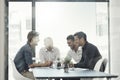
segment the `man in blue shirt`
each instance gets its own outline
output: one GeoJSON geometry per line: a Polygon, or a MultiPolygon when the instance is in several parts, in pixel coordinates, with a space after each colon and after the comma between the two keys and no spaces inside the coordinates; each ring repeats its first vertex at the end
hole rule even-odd
{"type": "Polygon", "coordinates": [[[14,61],[15,65],[17,69],[22,75],[31,79],[34,80],[33,73],[31,72],[29,72],[29,68],[37,67],[41,67],[48,66],[52,65],[52,62],[49,61],[44,63],[39,64],[35,63],[34,64],[32,59],[34,52],[34,48],[37,44],[39,41],[39,34],[38,33],[34,31],[30,31],[27,36],[28,42],[27,40],[27,44],[26,44],[22,47],[21,48],[16,55],[14,61]]]}

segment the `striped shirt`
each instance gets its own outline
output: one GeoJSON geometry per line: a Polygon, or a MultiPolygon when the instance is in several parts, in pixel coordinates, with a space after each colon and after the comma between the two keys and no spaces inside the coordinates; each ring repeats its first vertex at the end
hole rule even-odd
{"type": "Polygon", "coordinates": [[[48,51],[44,46],[43,48],[41,48],[39,53],[40,57],[39,55],[40,59],[41,62],[50,61],[56,61],[59,57],[60,59],[60,53],[58,48],[53,47],[52,51],[48,51]]]}

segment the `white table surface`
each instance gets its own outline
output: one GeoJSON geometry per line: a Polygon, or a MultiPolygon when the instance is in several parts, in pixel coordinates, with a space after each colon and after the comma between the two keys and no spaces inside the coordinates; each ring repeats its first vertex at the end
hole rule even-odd
{"type": "Polygon", "coordinates": [[[65,74],[64,69],[58,69],[46,67],[36,67],[38,68],[34,68],[32,69],[34,77],[37,79],[53,78],[107,78],[107,79],[119,77],[116,75],[109,74],[102,72],[100,72],[92,70],[84,69],[80,68],[76,68],[73,70],[70,68],[68,73],[66,73],[65,74]]]}

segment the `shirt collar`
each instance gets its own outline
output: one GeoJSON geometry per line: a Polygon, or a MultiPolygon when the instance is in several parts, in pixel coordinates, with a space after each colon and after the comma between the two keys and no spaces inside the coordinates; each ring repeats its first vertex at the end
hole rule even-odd
{"type": "Polygon", "coordinates": [[[28,44],[30,48],[32,48],[29,42],[27,42],[27,46],[28,44]]]}
{"type": "MultiPolygon", "coordinates": [[[[81,47],[79,47],[77,51],[77,52],[81,51],[81,47]]],[[[76,51],[72,49],[71,49],[74,53],[76,51]]]]}
{"type": "Polygon", "coordinates": [[[85,49],[88,43],[87,40],[85,44],[82,48],[83,49],[85,49]]]}
{"type": "Polygon", "coordinates": [[[78,50],[79,51],[83,48],[81,47],[79,47],[78,50]]]}
{"type": "Polygon", "coordinates": [[[52,50],[53,51],[48,51],[45,47],[45,51],[48,52],[53,52],[54,51],[54,47],[52,50]]]}

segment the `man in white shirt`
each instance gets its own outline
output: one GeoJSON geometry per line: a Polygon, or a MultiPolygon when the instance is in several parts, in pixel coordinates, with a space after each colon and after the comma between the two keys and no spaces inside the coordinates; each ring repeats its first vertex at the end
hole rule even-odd
{"type": "MultiPolygon", "coordinates": [[[[79,45],[74,42],[74,36],[73,35],[69,35],[66,39],[67,39],[67,43],[70,48],[70,50],[68,52],[66,58],[65,56],[65,60],[68,59],[71,61],[72,59],[76,62],[74,63],[79,63],[80,59],[81,61],[82,53],[82,49],[83,48],[79,47],[79,45]]],[[[78,78],[71,78],[73,79],[69,78],[62,78],[62,80],[81,80],[78,78]]],[[[68,66],[72,67],[73,65],[73,63],[68,66]]]]}
{"type": "Polygon", "coordinates": [[[70,48],[71,48],[68,53],[66,57],[70,59],[71,60],[72,59],[77,63],[81,60],[82,54],[82,49],[83,48],[79,47],[79,45],[74,42],[74,36],[73,35],[69,35],[67,38],[67,43],[70,48]]]}
{"type": "Polygon", "coordinates": [[[60,59],[60,54],[59,49],[53,46],[53,42],[52,38],[48,37],[44,39],[44,43],[45,47],[41,48],[39,54],[40,54],[40,58],[41,62],[44,62],[42,63],[49,61],[53,62],[57,60],[59,57],[60,59]]]}

